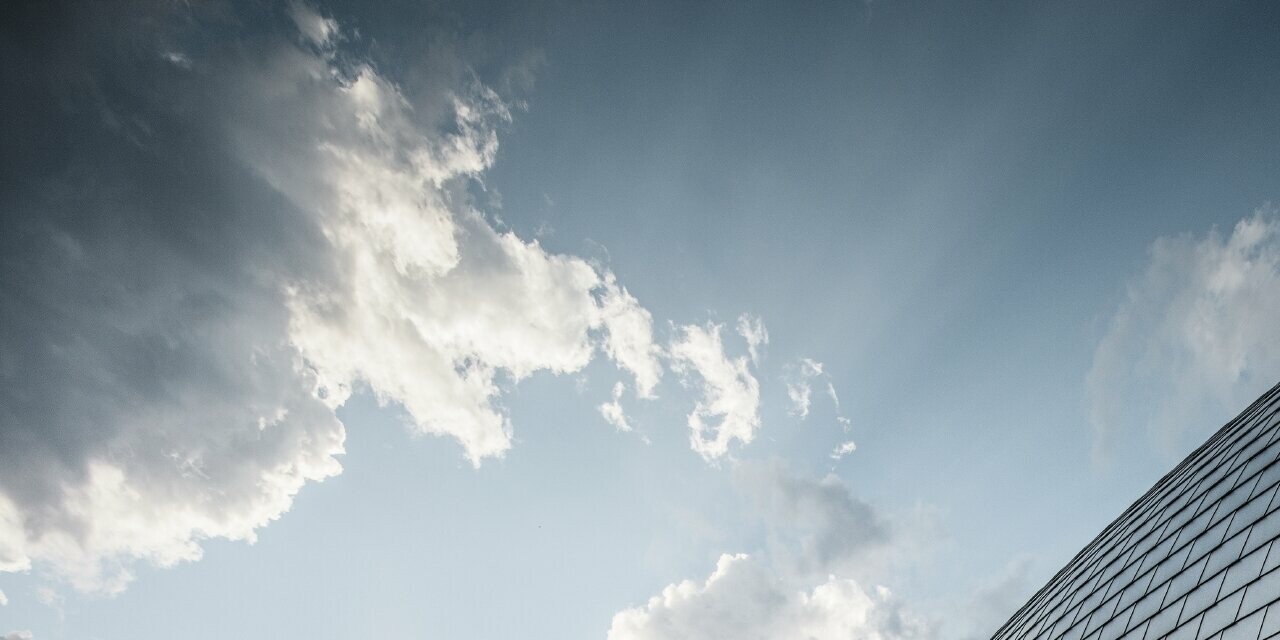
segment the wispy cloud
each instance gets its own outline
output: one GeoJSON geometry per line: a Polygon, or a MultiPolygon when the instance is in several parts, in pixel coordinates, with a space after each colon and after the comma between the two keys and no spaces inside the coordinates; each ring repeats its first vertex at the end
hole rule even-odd
{"type": "Polygon", "coordinates": [[[856,443],[853,441],[845,441],[836,446],[830,456],[833,460],[840,460],[852,453],[856,450],[856,443]]]}
{"type": "MultiPolygon", "coordinates": [[[[965,614],[962,621],[969,629],[964,637],[968,640],[982,640],[990,637],[1008,618],[1016,610],[1028,599],[1035,588],[1031,581],[1031,558],[1024,556],[1018,556],[1013,559],[1000,571],[980,584],[964,604],[965,614]]],[[[957,629],[963,625],[956,624],[957,629]]]]}
{"type": "Polygon", "coordinates": [[[299,34],[312,44],[321,47],[329,46],[339,34],[339,26],[335,20],[322,16],[315,8],[300,0],[291,0],[287,5],[287,11],[299,34]]]}
{"type": "Polygon", "coordinates": [[[618,431],[629,432],[632,430],[620,402],[626,386],[622,383],[618,381],[613,388],[611,401],[601,404],[598,409],[606,421],[615,427],[618,431]]]}
{"type": "MultiPolygon", "coordinates": [[[[1280,223],[1274,209],[1265,208],[1239,221],[1225,237],[1215,228],[1202,237],[1187,235],[1159,238],[1151,245],[1144,272],[1128,284],[1125,300],[1111,318],[1096,349],[1086,383],[1092,425],[1095,458],[1104,459],[1118,431],[1145,425],[1148,437],[1167,452],[1175,451],[1187,431],[1223,423],[1233,412],[1280,379],[1280,223]]],[[[1192,438],[1198,441],[1206,434],[1199,432],[1192,438]]]]}
{"type": "Polygon", "coordinates": [[[823,375],[823,364],[810,358],[802,358],[797,365],[793,366],[794,373],[789,376],[791,380],[786,383],[788,397],[791,403],[790,413],[803,419],[807,417],[811,406],[812,390],[811,381],[815,378],[823,375]]]}
{"type": "Polygon", "coordinates": [[[744,313],[737,319],[737,332],[746,340],[749,354],[753,364],[760,366],[761,349],[769,344],[769,335],[763,320],[759,317],[744,313]]]}
{"type": "MultiPolygon", "coordinates": [[[[803,420],[808,418],[813,400],[813,385],[820,380],[824,382],[825,395],[829,398],[836,413],[836,421],[840,425],[842,433],[849,433],[852,421],[842,413],[840,399],[835,388],[822,362],[809,358],[801,358],[787,367],[782,377],[790,404],[789,414],[803,420]]],[[[838,444],[830,457],[838,461],[856,450],[856,444],[850,440],[838,444]]]]}

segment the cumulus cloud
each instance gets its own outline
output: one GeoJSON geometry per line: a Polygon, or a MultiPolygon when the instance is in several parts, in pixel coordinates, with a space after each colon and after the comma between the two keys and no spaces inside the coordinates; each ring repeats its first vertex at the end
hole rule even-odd
{"type": "MultiPolygon", "coordinates": [[[[40,562],[81,590],[117,592],[132,578],[131,564],[140,560],[163,566],[199,558],[203,538],[254,540],[256,530],[285,513],[303,485],[338,474],[346,430],[333,411],[360,388],[403,408],[411,429],[452,438],[474,464],[510,449],[513,428],[500,402],[501,386],[540,372],[578,372],[600,351],[635,378],[637,395],[650,396],[662,375],[648,312],[606,271],[492,227],[472,203],[469,187],[495,159],[498,127],[510,117],[503,100],[464,71],[433,77],[434,93],[412,95],[366,62],[334,52],[342,27],[303,3],[285,9],[298,34],[245,28],[276,24],[273,12],[214,26],[226,43],[191,35],[209,17],[185,6],[77,7],[55,35],[35,42],[6,72],[51,85],[2,97],[5,112],[45,118],[5,156],[26,189],[5,194],[0,312],[0,570],[25,570],[40,562]],[[169,64],[160,53],[182,49],[186,65],[169,64]],[[51,94],[79,109],[58,109],[43,102],[51,94]]],[[[734,387],[700,410],[707,417],[728,405],[724,437],[744,437],[734,387]]]]}
{"type": "MultiPolygon", "coordinates": [[[[312,225],[253,184],[238,188],[244,173],[211,149],[205,120],[192,122],[179,113],[191,106],[144,100],[146,86],[174,73],[172,67],[120,60],[115,40],[141,17],[128,10],[98,16],[89,6],[74,12],[58,38],[77,42],[83,59],[23,50],[48,86],[8,98],[6,113],[39,113],[41,96],[53,91],[80,109],[47,112],[39,130],[68,132],[17,143],[9,153],[35,160],[18,174],[40,189],[20,190],[6,199],[0,325],[5,326],[0,352],[0,570],[23,570],[42,560],[82,590],[117,591],[132,577],[126,561],[141,558],[162,566],[199,557],[198,539],[212,536],[252,540],[254,529],[282,513],[301,484],[336,474],[345,433],[329,408],[311,392],[316,382],[286,338],[287,318],[277,285],[290,263],[300,271],[316,265],[309,257],[321,237],[312,225]],[[51,160],[62,153],[77,159],[69,166],[51,160]],[[76,85],[85,76],[99,79],[101,85],[76,85]],[[123,115],[128,100],[136,100],[132,113],[123,115]],[[125,66],[145,77],[123,74],[125,66]]],[[[151,33],[157,49],[168,49],[166,38],[151,33]]],[[[211,94],[196,103],[219,105],[211,94]]]]}
{"type": "MultiPolygon", "coordinates": [[[[1146,426],[1148,438],[1172,453],[1188,430],[1221,423],[1280,379],[1280,223],[1274,209],[1267,208],[1239,221],[1227,236],[1212,228],[1203,238],[1190,235],[1158,238],[1150,248],[1145,271],[1128,284],[1125,300],[1111,318],[1096,349],[1086,383],[1090,407],[1095,457],[1103,457],[1115,436],[1127,425],[1146,426]]],[[[1199,441],[1205,434],[1196,432],[1193,439],[1199,441]]]]}
{"type": "Polygon", "coordinates": [[[608,636],[611,640],[740,638],[790,640],[863,638],[884,640],[931,637],[931,627],[882,586],[867,587],[871,556],[891,542],[887,523],[868,505],[855,498],[834,476],[819,480],[797,477],[779,463],[744,463],[734,470],[735,484],[746,494],[770,529],[775,544],[760,554],[723,554],[706,580],[687,579],[668,585],[642,605],[622,610],[614,616],[608,636]]]}
{"type": "Polygon", "coordinates": [[[620,431],[627,432],[631,431],[632,429],[623,410],[620,403],[625,387],[622,382],[617,382],[613,388],[611,401],[604,403],[599,406],[599,410],[604,419],[620,431]]]}
{"type": "Polygon", "coordinates": [[[686,383],[696,388],[700,395],[693,410],[688,416],[691,447],[705,459],[715,460],[725,456],[733,439],[745,444],[752,442],[760,425],[759,408],[759,383],[750,370],[749,363],[746,357],[731,358],[726,355],[721,338],[722,325],[710,323],[703,326],[689,325],[678,327],[668,350],[673,370],[681,375],[686,383]]]}
{"type": "Polygon", "coordinates": [[[30,630],[16,630],[8,633],[3,636],[3,640],[32,640],[34,636],[30,630]]]}
{"type": "Polygon", "coordinates": [[[614,616],[608,635],[609,640],[644,640],[740,638],[746,640],[841,640],[853,638],[884,640],[928,637],[924,622],[911,615],[883,586],[867,591],[855,580],[831,576],[808,591],[790,588],[758,561],[744,554],[721,556],[710,576],[704,581],[685,580],[668,586],[642,606],[625,610],[614,616]]]}
{"type": "Polygon", "coordinates": [[[600,298],[601,320],[606,330],[603,348],[619,367],[631,373],[634,377],[636,396],[643,398],[654,398],[654,390],[662,377],[661,350],[654,342],[652,316],[626,289],[618,284],[613,274],[605,272],[602,294],[600,298]]]}

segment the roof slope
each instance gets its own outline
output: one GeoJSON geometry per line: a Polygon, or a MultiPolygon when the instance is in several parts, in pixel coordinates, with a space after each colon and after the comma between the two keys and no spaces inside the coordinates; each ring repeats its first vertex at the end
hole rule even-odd
{"type": "Polygon", "coordinates": [[[1151,640],[1158,638],[1237,640],[1267,638],[1280,633],[1280,519],[1280,438],[1280,388],[1278,384],[1232,420],[1152,487],[1066,565],[994,634],[994,640],[1151,640]]]}

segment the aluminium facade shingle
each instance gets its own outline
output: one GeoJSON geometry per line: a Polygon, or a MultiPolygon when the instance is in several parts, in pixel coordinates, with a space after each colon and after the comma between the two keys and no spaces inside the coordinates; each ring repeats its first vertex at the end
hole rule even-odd
{"type": "Polygon", "coordinates": [[[1280,636],[1280,453],[1280,387],[1276,385],[1180,463],[1084,548],[997,631],[992,640],[1154,640],[1161,637],[1192,640],[1253,640],[1280,636]]]}

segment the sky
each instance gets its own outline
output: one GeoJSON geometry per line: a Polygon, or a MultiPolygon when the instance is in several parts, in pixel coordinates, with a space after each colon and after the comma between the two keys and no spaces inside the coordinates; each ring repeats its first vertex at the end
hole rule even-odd
{"type": "Polygon", "coordinates": [[[1280,378],[1280,41],[1280,7],[1267,3],[947,3],[900,0],[795,3],[219,2],[5,3],[0,17],[0,514],[0,639],[228,638],[983,639],[1154,481],[1280,378]]]}

